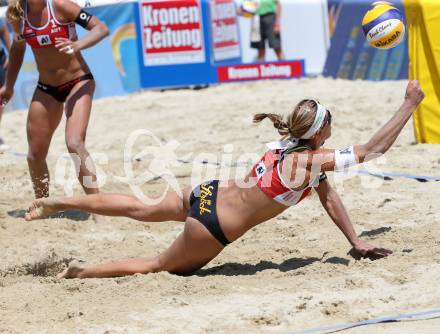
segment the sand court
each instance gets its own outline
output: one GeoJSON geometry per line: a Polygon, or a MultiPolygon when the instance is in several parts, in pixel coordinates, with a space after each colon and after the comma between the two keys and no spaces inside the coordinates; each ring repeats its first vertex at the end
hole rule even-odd
{"type": "MultiPolygon", "coordinates": [[[[396,177],[388,181],[366,175],[328,173],[330,182],[338,189],[357,231],[365,240],[393,250],[393,255],[380,260],[356,259],[349,255],[350,246],[322,208],[316,194],[277,217],[253,229],[228,247],[212,262],[192,276],[184,277],[163,273],[111,279],[59,280],[54,277],[72,258],[94,263],[130,257],[157,255],[183,230],[183,224],[178,222],[146,223],[115,217],[102,224],[96,224],[86,213],[70,212],[44,220],[24,222],[23,212],[33,201],[33,193],[25,157],[19,154],[27,151],[25,112],[5,113],[2,123],[2,134],[16,154],[0,153],[0,333],[40,332],[51,333],[224,333],[229,332],[268,333],[287,333],[311,328],[439,307],[440,243],[439,183],[396,177]]],[[[286,81],[271,81],[223,85],[201,90],[148,91],[127,96],[94,101],[86,147],[96,156],[105,192],[133,193],[128,184],[124,148],[131,133],[141,129],[151,132],[156,139],[141,136],[133,145],[133,153],[139,153],[156,140],[174,180],[181,187],[192,184],[192,175],[204,179],[242,176],[248,173],[247,160],[264,152],[266,143],[278,138],[269,121],[253,126],[252,115],[262,112],[288,113],[301,98],[316,98],[333,112],[332,136],[324,147],[337,148],[365,142],[400,107],[407,82],[366,82],[315,78],[286,81]],[[203,164],[204,157],[214,164],[203,164]]],[[[409,122],[388,154],[366,168],[370,170],[433,176],[440,176],[439,145],[415,145],[412,126],[409,122]]],[[[50,149],[48,162],[52,177],[51,196],[63,196],[66,189],[76,194],[82,193],[77,180],[66,187],[70,160],[65,158],[64,123],[60,123],[50,149]]],[[[440,324],[438,319],[400,324],[387,324],[349,330],[345,333],[436,333],[440,324]]],[[[140,188],[147,195],[160,195],[167,186],[166,176],[149,173],[140,188]]],[[[134,178],[159,166],[151,167],[151,154],[130,163],[134,178]]]]}

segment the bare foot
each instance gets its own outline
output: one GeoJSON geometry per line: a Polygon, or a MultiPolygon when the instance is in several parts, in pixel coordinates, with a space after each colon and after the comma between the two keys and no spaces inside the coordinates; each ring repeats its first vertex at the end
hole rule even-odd
{"type": "Polygon", "coordinates": [[[70,262],[67,268],[57,275],[57,278],[63,278],[67,279],[72,278],[81,278],[80,275],[84,270],[85,268],[85,264],[77,260],[73,260],[75,261],[70,262]]]}
{"type": "Polygon", "coordinates": [[[25,215],[25,219],[28,221],[44,218],[53,213],[60,211],[60,204],[59,200],[48,198],[41,198],[35,200],[31,206],[29,207],[28,211],[25,215]]]}
{"type": "Polygon", "coordinates": [[[101,215],[96,214],[92,214],[93,219],[96,223],[101,224],[108,223],[109,221],[108,217],[101,215]]]}

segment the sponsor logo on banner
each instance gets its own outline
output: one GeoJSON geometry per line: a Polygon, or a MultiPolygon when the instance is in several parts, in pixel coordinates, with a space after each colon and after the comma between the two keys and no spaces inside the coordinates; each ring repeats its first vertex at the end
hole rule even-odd
{"type": "Polygon", "coordinates": [[[201,7],[199,0],[145,0],[140,2],[140,9],[144,63],[145,66],[164,65],[188,63],[199,63],[205,61],[203,38],[201,7]]]}
{"type": "Polygon", "coordinates": [[[217,68],[218,79],[220,82],[252,80],[271,79],[283,79],[300,77],[304,75],[303,66],[303,61],[290,61],[286,62],[278,62],[259,64],[250,64],[234,66],[221,66],[217,68]]]}
{"type": "Polygon", "coordinates": [[[211,0],[210,4],[211,14],[211,21],[213,36],[213,44],[214,60],[219,61],[227,59],[240,57],[239,33],[236,12],[236,6],[234,0],[211,0]]]}

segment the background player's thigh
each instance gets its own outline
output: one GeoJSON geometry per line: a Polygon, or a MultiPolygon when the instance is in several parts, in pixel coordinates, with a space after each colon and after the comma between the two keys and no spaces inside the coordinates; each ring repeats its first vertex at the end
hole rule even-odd
{"type": "Polygon", "coordinates": [[[27,121],[27,134],[29,146],[29,156],[32,158],[43,159],[46,157],[50,142],[51,142],[52,136],[60,121],[62,116],[63,104],[57,101],[46,93],[42,92],[37,88],[30,105],[27,121]]]}
{"type": "Polygon", "coordinates": [[[49,194],[49,186],[48,182],[49,174],[46,162],[46,158],[51,140],[54,132],[58,125],[62,116],[63,104],[57,101],[52,97],[36,88],[29,110],[27,121],[28,155],[27,160],[36,198],[47,197],[49,194]]]}

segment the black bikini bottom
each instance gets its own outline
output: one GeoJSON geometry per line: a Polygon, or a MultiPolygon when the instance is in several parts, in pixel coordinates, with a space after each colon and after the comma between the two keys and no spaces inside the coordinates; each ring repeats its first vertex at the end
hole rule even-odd
{"type": "Polygon", "coordinates": [[[228,245],[230,242],[224,234],[219,223],[216,207],[217,197],[219,182],[217,179],[197,186],[192,192],[190,198],[190,208],[188,216],[196,219],[207,228],[210,233],[224,246],[228,245]]]}
{"type": "Polygon", "coordinates": [[[68,96],[76,84],[82,81],[91,80],[94,80],[93,74],[89,73],[82,76],[59,86],[52,86],[48,85],[38,82],[37,87],[38,89],[51,96],[61,103],[65,102],[68,96]]]}

